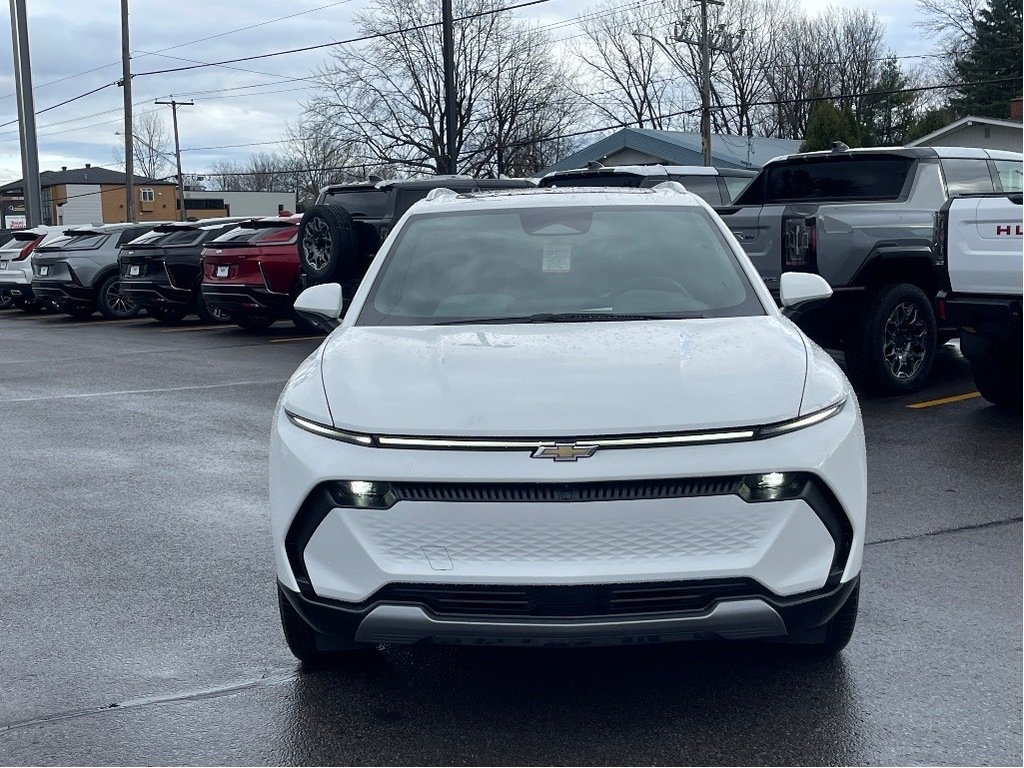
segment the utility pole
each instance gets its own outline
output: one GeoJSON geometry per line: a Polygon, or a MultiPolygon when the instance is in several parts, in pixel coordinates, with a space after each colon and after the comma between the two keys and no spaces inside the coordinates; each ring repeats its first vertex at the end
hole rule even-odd
{"type": "Polygon", "coordinates": [[[445,141],[447,173],[453,174],[457,173],[456,129],[456,105],[454,67],[454,39],[452,4],[452,0],[442,0],[443,61],[444,77],[446,126],[445,131],[445,141]]]}
{"type": "Polygon", "coordinates": [[[125,158],[125,221],[130,222],[135,221],[133,120],[131,87],[128,0],[121,0],[122,72],[122,79],[120,84],[123,88],[123,95],[125,158]]]}
{"type": "Polygon", "coordinates": [[[181,102],[175,101],[172,96],[171,101],[156,101],[155,104],[162,105],[170,105],[172,108],[172,116],[175,145],[175,154],[177,170],[178,188],[178,193],[180,208],[180,221],[185,221],[185,210],[184,183],[181,161],[178,124],[177,117],[177,108],[180,106],[194,106],[194,102],[181,102]]]}
{"type": "Polygon", "coordinates": [[[703,162],[704,166],[712,166],[711,147],[711,125],[710,112],[711,90],[711,51],[730,53],[737,51],[745,31],[741,29],[738,35],[726,34],[723,24],[719,26],[713,37],[709,29],[708,12],[708,5],[724,6],[723,0],[694,0],[700,7],[700,37],[696,40],[684,36],[683,31],[688,20],[682,19],[676,22],[672,39],[676,42],[699,46],[701,54],[701,134],[703,162]]]}
{"type": "Polygon", "coordinates": [[[43,223],[34,104],[27,19],[25,0],[10,0],[11,21],[13,44],[13,56],[21,145],[21,155],[23,178],[22,183],[26,212],[26,227],[33,227],[43,223]]]}

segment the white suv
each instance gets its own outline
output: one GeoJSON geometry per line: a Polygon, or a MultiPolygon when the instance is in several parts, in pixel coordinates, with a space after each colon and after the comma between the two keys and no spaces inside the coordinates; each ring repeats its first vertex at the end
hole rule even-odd
{"type": "Polygon", "coordinates": [[[13,305],[28,309],[34,309],[39,305],[34,299],[31,286],[32,278],[32,252],[41,245],[48,244],[62,235],[64,227],[54,226],[38,226],[33,228],[15,231],[9,234],[0,245],[0,308],[6,308],[13,305]]]}
{"type": "MultiPolygon", "coordinates": [[[[673,182],[652,190],[544,190],[467,194],[438,190],[409,210],[382,246],[339,326],[293,375],[277,405],[270,455],[271,504],[282,622],[290,649],[302,661],[319,662],[338,651],[384,643],[448,642],[522,645],[642,643],[702,638],[778,638],[836,652],[848,642],[856,619],[866,504],[865,447],[856,397],[836,364],[783,316],[739,245],[708,205],[673,182]]],[[[303,292],[295,306],[304,316],[336,324],[343,311],[339,285],[320,285],[303,292]]],[[[831,293],[820,276],[792,274],[782,281],[784,302],[812,300],[831,293]]]]}

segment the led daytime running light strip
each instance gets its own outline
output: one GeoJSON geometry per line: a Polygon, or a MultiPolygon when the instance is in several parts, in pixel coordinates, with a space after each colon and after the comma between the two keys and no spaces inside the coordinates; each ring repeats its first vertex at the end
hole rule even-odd
{"type": "Polygon", "coordinates": [[[370,447],[445,450],[532,450],[562,442],[573,442],[581,446],[595,446],[599,449],[661,447],[746,441],[770,438],[816,425],[839,413],[847,402],[845,395],[842,399],[820,410],[801,417],[765,426],[689,433],[628,437],[588,438],[582,437],[574,440],[536,439],[491,439],[394,436],[361,434],[327,426],[286,411],[291,422],[302,429],[315,434],[348,443],[370,447]]]}

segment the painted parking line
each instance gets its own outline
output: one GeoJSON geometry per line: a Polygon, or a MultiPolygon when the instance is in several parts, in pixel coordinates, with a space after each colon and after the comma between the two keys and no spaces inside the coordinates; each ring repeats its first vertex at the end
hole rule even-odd
{"type": "Polygon", "coordinates": [[[174,333],[198,331],[214,329],[225,329],[229,327],[224,324],[213,324],[211,325],[206,325],[170,328],[160,330],[159,333],[174,333]]]}
{"type": "Polygon", "coordinates": [[[321,340],[325,338],[325,336],[300,336],[269,339],[269,343],[283,343],[301,341],[315,340],[319,339],[321,340]]]}
{"type": "Polygon", "coordinates": [[[0,403],[23,403],[43,401],[92,398],[103,397],[112,397],[193,391],[255,386],[280,385],[286,383],[287,379],[271,379],[267,380],[250,380],[211,384],[156,388],[85,393],[79,393],[0,399],[0,403]]]}
{"type": "Polygon", "coordinates": [[[960,402],[976,398],[981,397],[980,392],[975,391],[964,394],[940,398],[907,405],[906,407],[910,409],[920,409],[933,407],[960,402]]]}

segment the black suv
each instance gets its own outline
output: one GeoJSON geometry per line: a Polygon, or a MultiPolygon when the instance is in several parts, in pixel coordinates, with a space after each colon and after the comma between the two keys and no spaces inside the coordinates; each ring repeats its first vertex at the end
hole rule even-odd
{"type": "Polygon", "coordinates": [[[667,181],[678,181],[690,192],[700,197],[713,206],[730,204],[757,174],[753,170],[692,166],[649,165],[635,166],[604,166],[596,162],[583,169],[556,171],[546,174],[539,182],[540,187],[633,187],[648,188],[667,181]]]}
{"type": "Polygon", "coordinates": [[[432,189],[446,188],[458,193],[533,187],[533,182],[523,179],[476,179],[466,176],[441,175],[428,178],[386,181],[373,179],[360,183],[329,186],[320,191],[316,204],[303,214],[299,232],[299,253],[303,285],[307,286],[330,282],[341,283],[346,297],[351,296],[379,247],[400,217],[416,202],[425,198],[432,189]]]}
{"type": "Polygon", "coordinates": [[[207,305],[200,291],[202,279],[201,251],[207,242],[236,227],[247,219],[235,217],[164,224],[123,246],[118,259],[121,294],[147,310],[148,314],[163,323],[176,323],[193,312],[206,322],[228,322],[231,318],[222,311],[207,305]]]}

